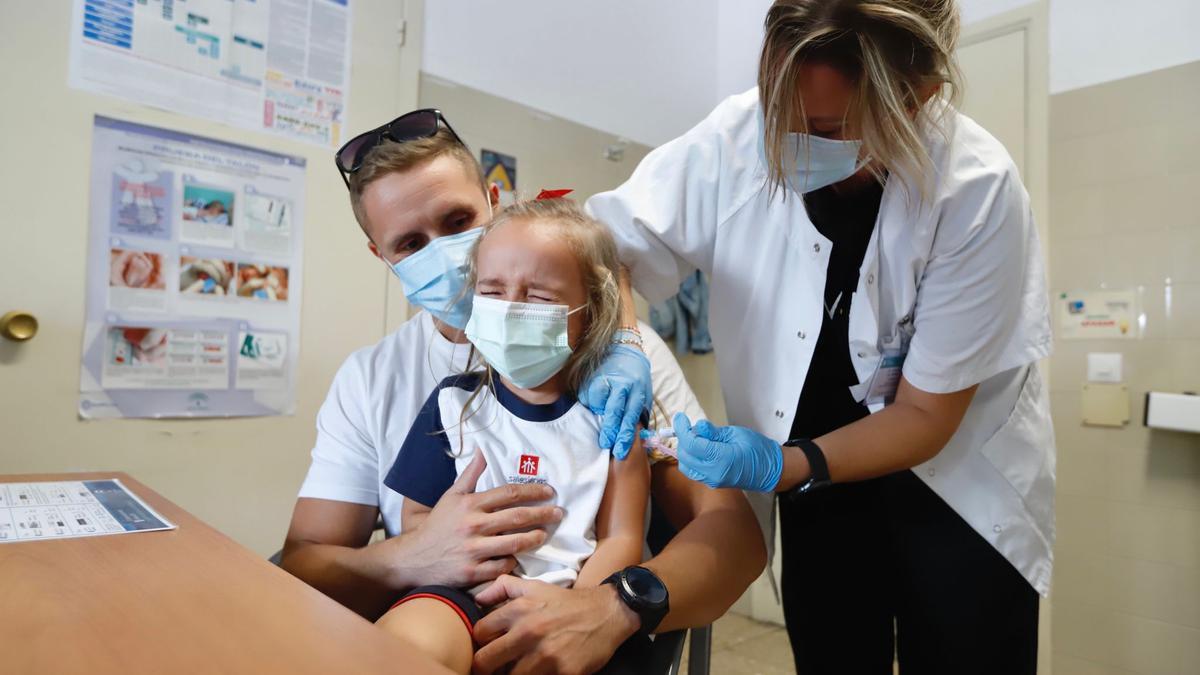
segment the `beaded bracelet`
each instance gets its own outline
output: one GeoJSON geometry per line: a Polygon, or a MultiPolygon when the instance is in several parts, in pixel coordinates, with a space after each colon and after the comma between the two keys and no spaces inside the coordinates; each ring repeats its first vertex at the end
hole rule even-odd
{"type": "Polygon", "coordinates": [[[635,328],[620,328],[614,332],[612,344],[624,344],[634,346],[639,349],[643,349],[643,339],[639,331],[635,328]]]}

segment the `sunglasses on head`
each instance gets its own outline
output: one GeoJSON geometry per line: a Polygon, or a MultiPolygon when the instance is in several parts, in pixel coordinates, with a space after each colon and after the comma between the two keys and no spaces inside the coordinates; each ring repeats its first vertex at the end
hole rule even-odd
{"type": "Polygon", "coordinates": [[[458,143],[465,145],[441,112],[436,109],[420,109],[405,114],[377,128],[354,137],[341,147],[335,154],[335,162],[346,186],[350,187],[349,176],[359,170],[367,154],[382,142],[389,141],[400,143],[434,136],[443,124],[458,143]]]}

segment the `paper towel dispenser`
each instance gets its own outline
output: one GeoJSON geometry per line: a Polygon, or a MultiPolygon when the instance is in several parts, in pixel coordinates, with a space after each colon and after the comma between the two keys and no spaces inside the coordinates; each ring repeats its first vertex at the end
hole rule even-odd
{"type": "Polygon", "coordinates": [[[1146,427],[1188,432],[1200,433],[1200,396],[1190,393],[1147,392],[1146,397],[1144,423],[1146,427]]]}

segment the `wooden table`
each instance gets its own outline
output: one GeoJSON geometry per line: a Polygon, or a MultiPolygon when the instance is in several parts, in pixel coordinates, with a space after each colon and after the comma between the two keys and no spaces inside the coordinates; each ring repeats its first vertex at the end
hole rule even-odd
{"type": "Polygon", "coordinates": [[[47,475],[0,475],[1,482],[65,481],[119,478],[127,487],[179,528],[173,531],[0,544],[0,673],[29,673],[449,673],[405,644],[197,519],[124,473],[82,473],[47,475]]]}

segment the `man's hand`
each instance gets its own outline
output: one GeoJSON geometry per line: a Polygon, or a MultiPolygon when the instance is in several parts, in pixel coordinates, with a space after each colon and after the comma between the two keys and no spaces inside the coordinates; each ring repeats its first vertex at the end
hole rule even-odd
{"type": "Polygon", "coordinates": [[[622,602],[611,584],[588,588],[564,589],[544,582],[501,576],[475,598],[481,605],[490,606],[509,601],[487,615],[475,627],[474,638],[483,646],[475,653],[474,672],[487,674],[499,671],[507,664],[513,664],[512,675],[525,675],[541,673],[587,674],[597,671],[607,663],[620,645],[637,631],[640,624],[637,615],[622,602]]]}
{"type": "Polygon", "coordinates": [[[549,486],[533,484],[509,484],[480,493],[474,492],[477,481],[486,466],[481,452],[475,458],[414,531],[395,538],[397,549],[393,558],[398,587],[436,584],[460,587],[468,587],[491,580],[513,569],[515,565],[514,554],[538,547],[546,540],[545,526],[559,522],[563,516],[563,509],[552,505],[517,506],[552,499],[554,492],[549,486]]]}

